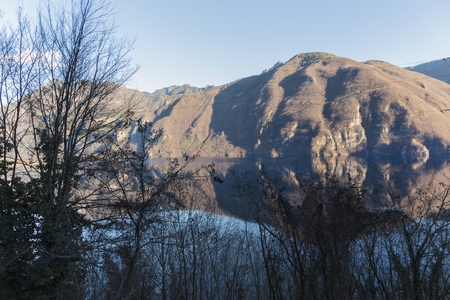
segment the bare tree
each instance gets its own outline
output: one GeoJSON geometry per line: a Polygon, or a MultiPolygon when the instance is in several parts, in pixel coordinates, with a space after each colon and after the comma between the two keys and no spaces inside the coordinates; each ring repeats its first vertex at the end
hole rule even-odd
{"type": "MultiPolygon", "coordinates": [[[[88,148],[119,125],[116,121],[129,113],[125,110],[118,114],[108,110],[108,103],[112,95],[136,70],[130,63],[129,55],[132,45],[127,39],[115,39],[115,27],[110,6],[106,1],[81,0],[72,2],[70,7],[55,7],[49,3],[38,12],[37,22],[26,21],[19,14],[19,27],[13,30],[4,29],[1,50],[1,137],[5,147],[1,149],[2,161],[2,188],[9,190],[14,203],[20,203],[18,196],[33,208],[27,208],[38,221],[34,239],[28,239],[28,247],[24,251],[34,252],[36,258],[33,262],[33,271],[40,280],[30,281],[34,295],[51,295],[60,297],[75,290],[82,277],[79,261],[82,255],[81,230],[85,220],[79,213],[77,204],[81,201],[74,196],[74,189],[88,165],[88,148]],[[18,194],[14,192],[19,183],[18,174],[26,178],[28,193],[18,194]]],[[[5,260],[4,265],[13,263],[5,260]]]]}
{"type": "MultiPolygon", "coordinates": [[[[178,244],[175,237],[164,230],[166,219],[178,209],[188,208],[186,200],[189,192],[193,187],[214,176],[214,169],[212,165],[198,169],[188,170],[188,166],[195,157],[188,157],[170,160],[168,163],[152,164],[149,155],[154,145],[159,139],[160,133],[152,129],[152,123],[140,120],[130,120],[129,124],[137,129],[135,144],[131,144],[130,140],[122,141],[117,141],[114,134],[106,136],[104,142],[102,150],[102,159],[97,161],[99,168],[89,175],[89,184],[99,186],[98,193],[92,195],[96,206],[90,205],[89,213],[93,208],[97,211],[91,214],[95,216],[96,223],[100,222],[106,226],[113,226],[118,234],[118,238],[96,240],[96,243],[104,243],[103,250],[105,257],[114,257],[121,262],[120,267],[105,259],[104,272],[112,267],[116,269],[107,286],[105,293],[116,296],[120,299],[149,297],[159,285],[155,279],[157,273],[161,270],[162,274],[167,274],[166,256],[170,254],[165,244],[169,239],[171,244],[178,244]],[[143,259],[149,255],[151,247],[156,247],[155,252],[160,252],[160,262],[156,263],[159,267],[151,266],[155,258],[143,259]],[[119,229],[116,224],[121,224],[119,229]]],[[[159,288],[163,294],[168,294],[169,279],[164,278],[159,288]]],[[[198,245],[190,243],[194,249],[198,245]]]]}
{"type": "Polygon", "coordinates": [[[13,297],[19,291],[23,291],[24,297],[30,297],[31,285],[29,281],[24,281],[32,272],[29,264],[38,256],[33,250],[33,242],[39,238],[38,229],[39,217],[36,213],[35,208],[39,200],[31,183],[22,181],[24,160],[19,150],[25,136],[21,131],[21,126],[26,118],[27,112],[24,97],[38,87],[37,75],[37,58],[32,51],[33,43],[33,32],[30,27],[30,22],[19,9],[17,17],[18,23],[17,28],[3,24],[0,33],[0,160],[0,199],[1,203],[0,228],[0,283],[5,297],[13,297]]]}
{"type": "Polygon", "coordinates": [[[373,274],[375,286],[379,286],[380,293],[385,297],[397,297],[415,299],[444,299],[450,295],[449,257],[450,253],[450,245],[449,241],[450,227],[448,215],[449,202],[448,197],[450,191],[448,185],[440,183],[437,187],[430,184],[424,187],[417,186],[415,192],[409,195],[402,195],[398,193],[395,199],[402,199],[384,210],[407,212],[409,218],[399,218],[397,226],[378,231],[364,238],[362,245],[364,249],[364,262],[368,262],[365,267],[360,268],[365,271],[365,274],[373,274]]]}

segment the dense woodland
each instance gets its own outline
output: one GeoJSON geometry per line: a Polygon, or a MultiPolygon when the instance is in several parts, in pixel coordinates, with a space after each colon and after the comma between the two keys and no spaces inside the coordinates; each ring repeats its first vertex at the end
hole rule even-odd
{"type": "Polygon", "coordinates": [[[112,94],[136,72],[129,57],[133,42],[114,37],[115,26],[109,5],[102,1],[78,0],[69,7],[46,6],[34,21],[18,12],[17,26],[3,25],[0,30],[0,206],[0,298],[7,299],[448,299],[450,295],[449,185],[445,182],[435,186],[416,187],[413,193],[401,194],[398,182],[387,176],[375,191],[350,178],[343,182],[327,172],[322,180],[297,176],[296,205],[263,169],[257,178],[237,173],[234,185],[237,196],[248,204],[251,222],[189,209],[202,196],[197,187],[209,181],[221,183],[213,164],[194,170],[186,168],[196,156],[170,160],[165,171],[157,170],[148,162],[152,146],[162,135],[148,122],[138,124],[139,144],[119,143],[112,133],[127,126],[133,117],[133,98],[121,110],[111,110],[108,105],[112,94]]]}

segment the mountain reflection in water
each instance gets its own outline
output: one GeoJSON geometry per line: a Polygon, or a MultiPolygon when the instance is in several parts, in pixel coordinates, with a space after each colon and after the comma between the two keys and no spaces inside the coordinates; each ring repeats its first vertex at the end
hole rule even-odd
{"type": "MultiPolygon", "coordinates": [[[[256,180],[264,167],[266,175],[274,181],[279,188],[286,187],[285,191],[293,205],[297,204],[295,195],[298,179],[306,177],[319,179],[323,179],[327,170],[343,182],[349,177],[374,191],[385,190],[388,186],[395,187],[398,195],[405,197],[420,187],[427,187],[431,182],[436,189],[439,183],[450,184],[450,166],[446,158],[433,158],[412,161],[400,156],[379,156],[371,159],[355,156],[317,157],[304,156],[295,158],[257,159],[244,158],[238,159],[199,158],[189,164],[189,169],[193,170],[211,163],[215,164],[216,175],[223,179],[224,183],[210,182],[202,185],[202,192],[196,195],[203,195],[203,199],[189,206],[193,209],[210,210],[219,213],[227,214],[248,220],[252,219],[252,212],[249,208],[248,202],[258,196],[256,180]]],[[[372,203],[376,205],[381,203],[372,203]]]]}

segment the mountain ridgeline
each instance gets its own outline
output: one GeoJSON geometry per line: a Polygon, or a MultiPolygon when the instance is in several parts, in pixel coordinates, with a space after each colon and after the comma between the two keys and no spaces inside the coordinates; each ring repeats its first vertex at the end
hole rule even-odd
{"type": "Polygon", "coordinates": [[[436,60],[429,62],[420,64],[413,67],[407,67],[406,69],[412,70],[440,80],[450,84],[450,58],[440,60],[436,60]]]}
{"type": "Polygon", "coordinates": [[[119,107],[129,100],[131,100],[131,102],[140,103],[141,110],[154,110],[164,105],[166,100],[171,96],[176,95],[181,95],[194,93],[199,91],[203,91],[212,88],[212,86],[208,86],[201,88],[195,87],[188,84],[181,85],[183,86],[174,85],[164,88],[155,90],[153,93],[146,92],[142,92],[135,90],[131,90],[123,87],[119,88],[115,95],[114,100],[111,104],[115,107],[119,107]]]}
{"type": "MultiPolygon", "coordinates": [[[[296,157],[300,155],[326,156],[400,154],[414,160],[421,160],[435,154],[448,154],[450,150],[450,112],[444,111],[450,107],[450,85],[434,78],[380,61],[368,61],[363,63],[325,53],[308,53],[295,56],[287,62],[259,75],[240,79],[226,85],[206,89],[187,94],[166,95],[160,105],[143,105],[144,109],[136,114],[136,120],[153,122],[155,129],[162,133],[152,152],[153,157],[174,157],[199,153],[203,157],[296,157]]],[[[118,140],[129,136],[131,141],[136,140],[137,126],[132,126],[118,133],[118,140]]],[[[120,93],[127,92],[124,87],[120,93]]]]}

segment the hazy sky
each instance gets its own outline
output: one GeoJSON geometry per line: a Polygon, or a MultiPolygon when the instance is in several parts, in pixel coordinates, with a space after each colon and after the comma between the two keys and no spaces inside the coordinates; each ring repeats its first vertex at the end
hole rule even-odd
{"type": "MultiPolygon", "coordinates": [[[[281,0],[113,0],[120,35],[128,35],[136,38],[136,47],[133,53],[133,60],[142,67],[128,86],[150,92],[163,87],[188,83],[195,86],[219,85],[259,73],[279,61],[285,62],[296,54],[315,51],[326,52],[360,61],[375,59],[386,61],[403,67],[450,56],[450,0],[404,0],[380,0],[376,1],[356,0],[347,1],[325,0],[293,1],[281,0]]],[[[30,14],[38,6],[39,0],[3,0],[0,6],[6,18],[14,17],[13,11],[19,3],[30,14]]]]}

